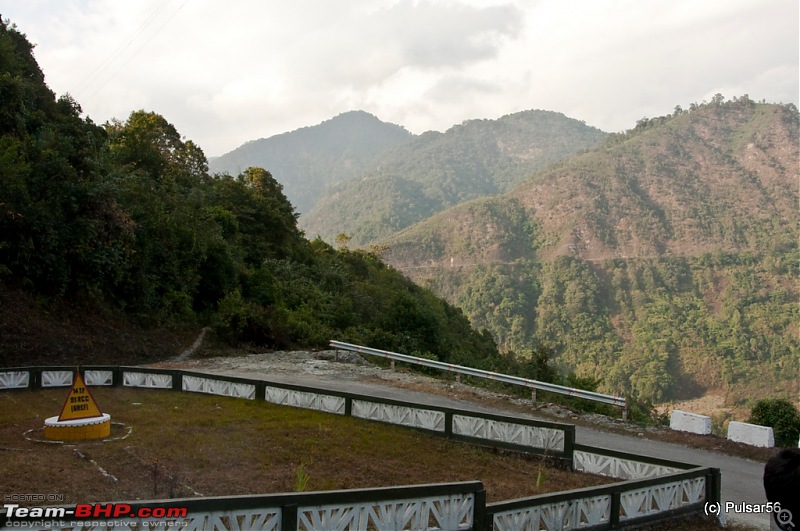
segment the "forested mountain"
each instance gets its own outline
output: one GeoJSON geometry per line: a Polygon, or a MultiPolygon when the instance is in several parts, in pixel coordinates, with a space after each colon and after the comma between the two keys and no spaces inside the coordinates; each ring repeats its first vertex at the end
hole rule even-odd
{"type": "MultiPolygon", "coordinates": [[[[133,111],[126,121],[114,121],[101,127],[82,117],[79,104],[67,96],[57,99],[45,84],[30,43],[12,24],[0,21],[0,365],[52,363],[51,352],[37,348],[35,331],[23,329],[26,323],[48,318],[45,311],[28,320],[30,312],[63,304],[70,311],[118,323],[135,322],[156,330],[177,325],[210,326],[218,337],[235,345],[245,342],[273,348],[326,346],[331,338],[484,367],[511,370],[519,368],[512,357],[500,354],[490,336],[474,331],[461,312],[382,263],[375,255],[358,251],[336,251],[323,241],[307,241],[296,226],[296,212],[269,171],[251,167],[235,175],[210,175],[203,151],[190,140],[185,140],[164,117],[148,111],[133,111]],[[36,308],[24,305],[18,292],[37,298],[36,308]]],[[[118,362],[106,349],[61,350],[58,364],[118,362]]],[[[97,331],[85,328],[78,333],[89,338],[97,331]]],[[[104,338],[96,337],[94,343],[106,345],[104,338]]]]}
{"type": "Polygon", "coordinates": [[[711,102],[653,120],[641,120],[633,130],[609,137],[601,147],[541,170],[505,195],[461,204],[386,240],[386,260],[463,309],[476,327],[489,329],[502,346],[518,351],[543,342],[556,348],[560,365],[584,377],[599,378],[603,390],[633,393],[652,401],[688,397],[709,389],[724,389],[732,402],[776,393],[797,396],[800,344],[798,340],[798,158],[798,112],[793,105],[757,104],[745,96],[727,102],[719,94],[711,102]]]}
{"type": "MultiPolygon", "coordinates": [[[[469,121],[446,132],[415,136],[363,113],[348,113],[315,127],[266,140],[275,153],[295,152],[286,168],[264,160],[268,170],[246,167],[212,175],[202,150],[160,115],[142,110],[101,127],[82,117],[79,104],[68,96],[57,97],[48,89],[25,36],[5,21],[0,25],[0,363],[28,363],[33,347],[20,348],[20,326],[6,317],[32,311],[8,293],[31,293],[45,309],[52,303],[80,304],[80,311],[155,328],[179,325],[210,326],[222,340],[277,348],[324,346],[330,337],[497,371],[542,378],[554,376],[546,363],[553,347],[563,378],[654,401],[689,396],[710,389],[724,389],[732,401],[797,392],[800,358],[798,289],[798,111],[792,106],[757,104],[745,96],[727,102],[721,97],[665,117],[641,120],[633,130],[611,136],[555,113],[528,111],[492,121],[469,121]],[[309,217],[330,238],[345,232],[356,242],[379,242],[386,259],[424,287],[414,284],[372,252],[334,248],[320,239],[307,240],[297,224],[298,214],[284,192],[291,184],[317,190],[339,179],[351,179],[330,196],[336,203],[325,218],[309,217]],[[378,238],[433,216],[382,241],[378,238]],[[290,166],[305,157],[312,164],[290,166]]],[[[92,349],[60,357],[58,363],[92,362],[92,349]]]]}
{"type": "Polygon", "coordinates": [[[444,133],[428,132],[383,154],[360,179],[344,181],[326,191],[315,207],[300,218],[300,227],[310,236],[319,236],[331,242],[341,233],[348,235],[357,246],[375,242],[447,208],[471,199],[505,192],[540,168],[600,144],[607,134],[556,112],[535,110],[511,114],[496,120],[471,120],[451,128],[444,133]]]}
{"type": "Polygon", "coordinates": [[[213,158],[209,164],[211,173],[223,173],[238,174],[250,167],[262,167],[271,172],[282,184],[287,197],[300,213],[307,213],[317,201],[326,187],[358,177],[373,166],[376,158],[387,150],[410,140],[414,136],[402,127],[383,122],[371,114],[361,111],[350,111],[316,125],[262,139],[251,141],[220,157],[213,158]]]}

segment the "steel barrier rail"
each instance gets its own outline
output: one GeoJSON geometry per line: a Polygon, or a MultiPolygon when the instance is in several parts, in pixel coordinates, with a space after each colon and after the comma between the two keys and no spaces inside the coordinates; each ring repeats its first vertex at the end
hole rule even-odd
{"type": "Polygon", "coordinates": [[[366,347],[338,341],[330,340],[328,344],[336,349],[377,356],[389,359],[448,371],[469,376],[479,377],[514,385],[519,385],[532,389],[533,391],[540,390],[603,403],[623,408],[623,420],[627,420],[627,406],[625,398],[538,381],[515,376],[492,372],[403,354],[366,347]]]}

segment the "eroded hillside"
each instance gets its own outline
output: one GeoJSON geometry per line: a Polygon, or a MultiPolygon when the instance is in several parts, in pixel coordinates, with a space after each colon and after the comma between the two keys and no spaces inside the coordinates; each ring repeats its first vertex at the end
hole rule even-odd
{"type": "Polygon", "coordinates": [[[797,330],[797,204],[798,116],[794,106],[758,104],[745,97],[726,102],[720,100],[666,117],[640,121],[635,129],[611,138],[601,147],[535,174],[505,195],[471,202],[446,211],[387,240],[387,261],[463,309],[477,328],[486,327],[505,348],[520,351],[542,342],[555,346],[562,367],[576,370],[579,376],[598,379],[605,390],[636,393],[653,401],[695,395],[709,389],[725,389],[734,400],[776,392],[793,393],[800,355],[797,330]]]}

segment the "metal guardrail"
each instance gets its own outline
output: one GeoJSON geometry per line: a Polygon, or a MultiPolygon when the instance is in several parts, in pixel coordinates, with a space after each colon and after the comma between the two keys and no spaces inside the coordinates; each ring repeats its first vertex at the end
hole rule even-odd
{"type": "Polygon", "coordinates": [[[538,381],[515,376],[488,371],[397,353],[331,340],[328,345],[337,349],[377,356],[393,360],[439,369],[469,376],[484,378],[509,384],[527,387],[533,391],[540,390],[603,403],[623,408],[623,420],[627,420],[627,406],[625,398],[538,381]]]}

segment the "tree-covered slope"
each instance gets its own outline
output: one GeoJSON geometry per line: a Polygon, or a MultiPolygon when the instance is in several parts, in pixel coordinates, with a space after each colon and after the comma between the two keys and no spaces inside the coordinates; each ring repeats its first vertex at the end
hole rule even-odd
{"type": "Polygon", "coordinates": [[[350,236],[355,244],[367,245],[462,202],[506,192],[537,169],[600,144],[607,134],[581,122],[551,111],[525,111],[493,120],[471,120],[453,127],[444,133],[428,132],[386,153],[359,179],[347,181],[328,190],[313,209],[300,218],[301,227],[307,234],[331,241],[341,232],[350,236]]]}
{"type": "Polygon", "coordinates": [[[562,367],[585,377],[598,377],[606,391],[631,392],[653,401],[688,396],[710,389],[726,389],[733,400],[773,393],[795,393],[800,350],[798,339],[797,230],[799,218],[797,209],[798,111],[792,106],[757,104],[745,97],[725,102],[718,96],[710,103],[655,120],[642,120],[633,131],[611,137],[602,147],[542,170],[504,196],[478,200],[448,210],[386,240],[386,260],[463,309],[477,328],[486,327],[505,348],[517,350],[542,342],[555,346],[562,367]]]}
{"type": "MultiPolygon", "coordinates": [[[[100,127],[81,117],[79,105],[67,97],[58,99],[46,86],[26,37],[5,21],[0,21],[0,294],[0,304],[28,299],[14,294],[26,292],[41,301],[41,306],[72,307],[84,323],[107,321],[159,328],[209,325],[218,337],[233,344],[250,343],[265,347],[323,347],[333,338],[488,368],[507,367],[514,360],[499,353],[490,336],[476,332],[459,310],[415,284],[371,254],[357,251],[337,251],[321,241],[308,241],[297,227],[296,212],[273,175],[260,168],[248,168],[235,175],[210,175],[202,149],[182,136],[163,116],[141,110],[100,127]]],[[[49,352],[37,350],[26,322],[50,331],[49,345],[58,340],[40,312],[28,319],[30,310],[21,304],[14,309],[20,318],[11,324],[5,307],[0,314],[0,364],[47,363],[49,352]]],[[[93,352],[60,349],[58,363],[92,362],[93,352]]],[[[102,351],[103,362],[114,363],[113,355],[102,351]]]]}
{"type": "Polygon", "coordinates": [[[796,111],[788,106],[757,104],[745,97],[726,103],[717,100],[696,110],[658,119],[640,121],[636,129],[624,135],[616,135],[603,148],[552,169],[517,189],[513,195],[533,213],[547,237],[542,250],[551,255],[567,254],[589,259],[620,257],[656,257],[663,254],[694,255],[712,249],[736,250],[761,249],[794,241],[797,206],[796,159],[798,133],[796,111]]]}
{"type": "Polygon", "coordinates": [[[400,126],[383,122],[371,114],[361,111],[350,111],[316,125],[262,139],[251,141],[228,153],[210,160],[210,172],[237,174],[250,167],[261,167],[269,170],[283,185],[286,195],[299,212],[306,214],[319,199],[325,188],[357,177],[373,166],[375,159],[384,152],[410,140],[414,136],[400,126]]]}

